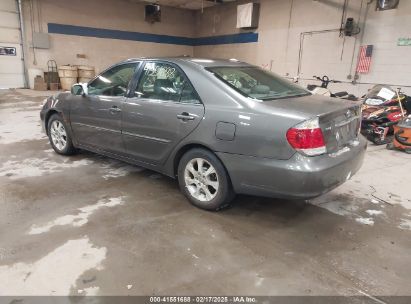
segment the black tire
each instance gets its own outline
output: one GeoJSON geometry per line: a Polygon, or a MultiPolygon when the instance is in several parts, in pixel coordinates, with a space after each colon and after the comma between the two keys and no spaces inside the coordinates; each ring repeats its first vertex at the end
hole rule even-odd
{"type": "Polygon", "coordinates": [[[48,119],[47,131],[50,143],[55,152],[62,155],[72,155],[76,153],[76,149],[73,145],[71,137],[66,124],[62,118],[59,114],[54,114],[48,119]],[[66,134],[65,138],[66,142],[66,145],[61,149],[57,147],[53,141],[51,133],[51,131],[52,123],[56,121],[62,124],[65,130],[66,134]]]}
{"type": "Polygon", "coordinates": [[[389,143],[392,142],[392,137],[387,136],[384,140],[380,140],[382,139],[378,136],[374,136],[367,138],[376,145],[384,145],[389,143]]]}
{"type": "Polygon", "coordinates": [[[394,150],[395,148],[394,144],[393,143],[389,143],[386,145],[386,149],[390,150],[394,150]]]}
{"type": "Polygon", "coordinates": [[[190,202],[190,203],[199,208],[210,211],[217,211],[229,206],[230,201],[231,202],[235,195],[233,191],[230,179],[225,168],[219,159],[211,152],[205,149],[196,148],[191,150],[190,150],[184,154],[179,163],[178,170],[178,180],[180,188],[183,193],[190,202]],[[196,159],[203,159],[213,166],[216,172],[217,178],[219,185],[214,198],[208,201],[201,201],[193,196],[186,185],[185,178],[185,171],[187,164],[196,159]]]}

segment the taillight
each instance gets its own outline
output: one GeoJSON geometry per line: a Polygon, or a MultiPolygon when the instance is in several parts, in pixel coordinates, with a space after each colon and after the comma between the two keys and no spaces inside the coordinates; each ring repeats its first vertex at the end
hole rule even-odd
{"type": "Polygon", "coordinates": [[[313,156],[320,155],[326,153],[326,148],[322,131],[319,125],[318,117],[311,120],[306,121],[293,127],[288,130],[286,136],[288,141],[291,146],[299,152],[308,156],[313,156]]]}

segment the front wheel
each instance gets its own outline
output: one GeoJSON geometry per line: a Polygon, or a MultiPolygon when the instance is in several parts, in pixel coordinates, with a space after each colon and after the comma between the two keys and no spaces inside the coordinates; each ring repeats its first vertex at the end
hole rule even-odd
{"type": "Polygon", "coordinates": [[[219,159],[211,152],[204,149],[194,149],[189,151],[181,158],[178,169],[178,178],[180,189],[193,205],[202,209],[216,211],[221,209],[228,205],[234,196],[229,177],[224,167],[219,159]]]}
{"type": "Polygon", "coordinates": [[[59,154],[66,155],[71,155],[75,153],[75,149],[72,143],[72,141],[69,133],[68,133],[66,125],[61,116],[57,114],[53,114],[50,118],[48,122],[48,135],[50,143],[55,152],[59,154]]]}

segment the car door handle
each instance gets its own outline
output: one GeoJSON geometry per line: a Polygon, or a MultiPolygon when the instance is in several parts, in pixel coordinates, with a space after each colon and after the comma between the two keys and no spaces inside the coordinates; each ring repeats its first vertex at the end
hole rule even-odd
{"type": "Polygon", "coordinates": [[[119,112],[123,111],[122,110],[116,106],[114,106],[110,108],[110,112],[114,113],[119,112]]]}
{"type": "Polygon", "coordinates": [[[193,116],[186,112],[184,112],[182,113],[178,115],[177,114],[177,118],[184,121],[189,121],[187,120],[191,121],[195,119],[195,116],[193,116]]]}

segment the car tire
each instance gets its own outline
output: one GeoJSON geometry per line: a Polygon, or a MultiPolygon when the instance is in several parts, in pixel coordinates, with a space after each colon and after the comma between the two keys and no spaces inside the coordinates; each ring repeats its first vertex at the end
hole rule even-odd
{"type": "Polygon", "coordinates": [[[390,150],[394,150],[395,148],[394,144],[393,143],[389,143],[386,145],[386,149],[390,150]]]}
{"type": "Polygon", "coordinates": [[[185,153],[179,162],[178,171],[178,180],[181,191],[193,205],[199,208],[210,211],[217,211],[227,207],[236,194],[234,194],[229,176],[225,168],[219,159],[211,152],[207,150],[199,148],[195,148],[185,153]]]}
{"type": "Polygon", "coordinates": [[[47,130],[48,135],[50,143],[55,152],[62,155],[72,155],[77,151],[73,145],[71,137],[66,124],[62,118],[59,114],[53,114],[48,121],[47,130]]]}

